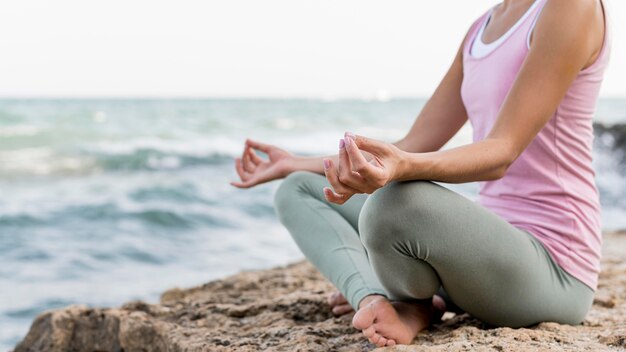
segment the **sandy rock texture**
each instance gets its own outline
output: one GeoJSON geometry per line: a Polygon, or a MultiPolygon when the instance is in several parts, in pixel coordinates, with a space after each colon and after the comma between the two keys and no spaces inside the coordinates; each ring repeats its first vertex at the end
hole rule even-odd
{"type": "MultiPolygon", "coordinates": [[[[190,289],[173,289],[164,293],[159,304],[132,302],[118,308],[91,308],[83,306],[74,306],[41,314],[33,323],[29,333],[16,348],[14,352],[37,351],[258,351],[363,351],[375,349],[350,324],[350,315],[335,319],[330,313],[325,299],[333,287],[308,263],[302,262],[287,267],[257,272],[246,272],[190,289]]],[[[421,333],[411,346],[399,346],[379,350],[393,351],[626,351],[626,233],[605,234],[605,251],[599,288],[592,310],[582,326],[565,326],[553,323],[544,323],[525,329],[492,328],[465,314],[455,316],[448,312],[442,322],[421,333]]]]}

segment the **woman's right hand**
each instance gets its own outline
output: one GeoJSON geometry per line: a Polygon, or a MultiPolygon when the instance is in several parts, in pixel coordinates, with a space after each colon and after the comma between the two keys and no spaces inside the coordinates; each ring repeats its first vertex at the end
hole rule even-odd
{"type": "Polygon", "coordinates": [[[291,153],[272,145],[265,144],[247,139],[245,145],[241,158],[235,158],[235,164],[236,170],[241,180],[229,183],[237,188],[250,188],[260,184],[285,177],[292,171],[295,158],[291,153]],[[269,160],[263,159],[254,150],[258,150],[268,155],[269,160]]]}

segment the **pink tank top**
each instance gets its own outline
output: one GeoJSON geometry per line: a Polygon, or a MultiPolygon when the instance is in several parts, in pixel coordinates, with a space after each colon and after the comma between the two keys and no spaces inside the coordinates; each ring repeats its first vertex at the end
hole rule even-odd
{"type": "MultiPolygon", "coordinates": [[[[555,261],[566,271],[590,287],[596,289],[600,264],[601,242],[600,204],[592,162],[592,146],[593,136],[592,121],[604,72],[608,63],[610,48],[609,25],[606,25],[604,44],[597,61],[579,73],[551,118],[526,149],[510,167],[504,177],[495,181],[481,182],[478,202],[503,218],[513,225],[532,234],[542,243],[555,261]]],[[[464,76],[461,93],[473,130],[473,141],[480,141],[488,135],[497,117],[499,111],[528,53],[527,37],[547,0],[536,0],[541,2],[500,46],[482,58],[472,57],[470,51],[480,28],[488,18],[489,12],[477,20],[471,28],[463,52],[464,76]]]]}

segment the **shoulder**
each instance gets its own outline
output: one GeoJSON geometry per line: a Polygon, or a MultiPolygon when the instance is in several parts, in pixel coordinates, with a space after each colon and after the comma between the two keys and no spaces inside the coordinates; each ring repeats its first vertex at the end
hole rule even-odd
{"type": "Polygon", "coordinates": [[[578,37],[579,40],[588,37],[594,37],[598,34],[603,34],[604,30],[604,12],[601,0],[546,0],[545,6],[537,23],[536,32],[543,32],[546,36],[557,35],[561,37],[578,37]]]}
{"type": "Polygon", "coordinates": [[[599,52],[602,46],[604,37],[605,23],[603,6],[600,0],[546,0],[545,6],[537,22],[533,35],[531,50],[533,46],[546,50],[565,54],[570,53],[581,58],[589,59],[599,52]]]}
{"type": "Polygon", "coordinates": [[[602,19],[602,9],[603,5],[601,0],[547,0],[543,11],[544,13],[544,17],[560,17],[562,23],[572,23],[576,22],[580,24],[591,23],[602,19]]]}

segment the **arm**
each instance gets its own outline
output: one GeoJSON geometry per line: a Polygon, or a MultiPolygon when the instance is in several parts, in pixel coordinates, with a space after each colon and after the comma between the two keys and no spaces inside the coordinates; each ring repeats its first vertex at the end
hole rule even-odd
{"type": "MultiPolygon", "coordinates": [[[[393,144],[401,150],[414,153],[421,152],[430,152],[438,150],[454,136],[467,120],[467,115],[460,94],[463,76],[462,51],[464,39],[449,70],[434,93],[423,108],[410,130],[405,137],[393,144]]],[[[261,183],[284,177],[295,171],[308,171],[321,174],[325,173],[323,160],[329,160],[331,164],[340,165],[340,155],[333,155],[318,157],[306,157],[296,156],[274,146],[247,140],[242,157],[236,159],[236,170],[241,180],[231,182],[232,185],[241,188],[249,188],[261,183]],[[270,155],[270,161],[265,161],[256,155],[255,149],[270,155]]],[[[364,157],[368,160],[372,160],[372,156],[366,152],[362,152],[364,157]]]]}
{"type": "Polygon", "coordinates": [[[446,151],[418,154],[406,154],[404,166],[399,169],[398,179],[424,179],[454,183],[500,179],[504,175],[508,168],[526,148],[551,117],[573,81],[581,70],[595,60],[602,46],[604,26],[601,5],[595,0],[576,1],[560,0],[552,0],[547,3],[542,15],[537,24],[529,53],[500,111],[495,124],[485,140],[469,145],[446,151]]]}
{"type": "Polygon", "coordinates": [[[493,180],[503,177],[509,167],[527,147],[551,117],[573,81],[581,70],[595,61],[603,43],[604,24],[601,6],[596,0],[573,1],[567,0],[551,0],[547,4],[537,25],[529,53],[499,113],[496,121],[488,136],[482,141],[450,150],[421,153],[407,152],[393,145],[358,136],[346,138],[348,160],[345,167],[335,168],[333,164],[325,172],[333,188],[325,190],[327,199],[332,202],[342,204],[354,193],[371,193],[392,180],[429,180],[453,183],[493,180]],[[361,157],[360,149],[374,154],[374,162],[369,162],[361,157]]]}

